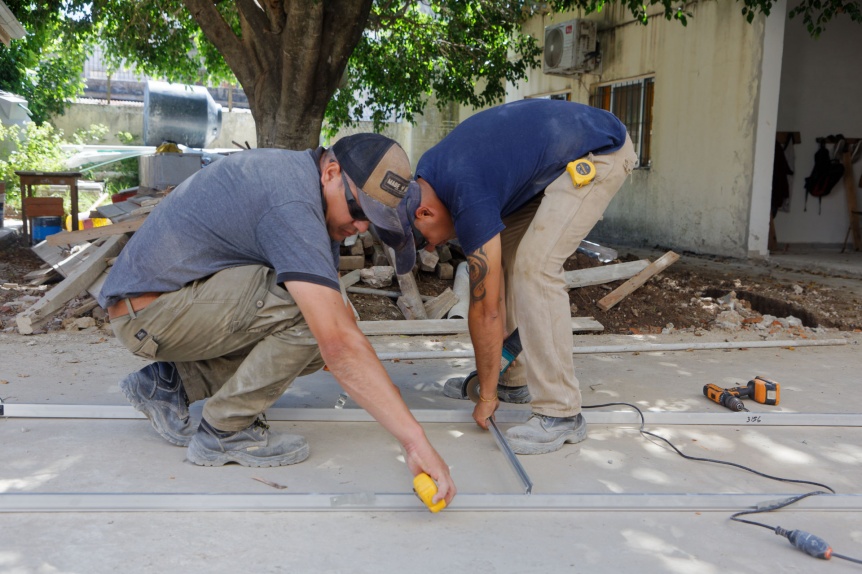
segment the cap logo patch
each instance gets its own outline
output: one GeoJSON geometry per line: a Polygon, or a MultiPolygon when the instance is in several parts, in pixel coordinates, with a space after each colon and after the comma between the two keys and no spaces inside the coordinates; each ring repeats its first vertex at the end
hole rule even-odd
{"type": "Polygon", "coordinates": [[[403,198],[406,194],[409,182],[408,180],[391,171],[387,171],[383,178],[380,186],[382,189],[399,198],[403,198]]]}

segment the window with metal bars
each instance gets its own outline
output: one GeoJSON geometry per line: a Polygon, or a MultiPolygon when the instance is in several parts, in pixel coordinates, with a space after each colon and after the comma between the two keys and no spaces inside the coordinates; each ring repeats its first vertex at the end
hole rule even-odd
{"type": "Polygon", "coordinates": [[[623,122],[627,129],[639,158],[639,168],[649,168],[651,164],[651,141],[655,77],[649,77],[636,80],[598,86],[590,99],[590,105],[612,112],[618,118],[623,122]]]}

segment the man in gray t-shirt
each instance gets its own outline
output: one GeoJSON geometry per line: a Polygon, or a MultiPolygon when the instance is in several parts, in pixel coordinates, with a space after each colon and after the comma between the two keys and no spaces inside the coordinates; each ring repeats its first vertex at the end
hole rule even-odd
{"type": "MultiPolygon", "coordinates": [[[[234,461],[247,466],[276,466],[300,462],[308,456],[308,444],[302,436],[272,432],[260,415],[278,399],[295,378],[327,365],[342,387],[404,445],[411,473],[427,472],[439,484],[436,500],[451,502],[456,490],[446,465],[404,403],[341,296],[337,274],[339,242],[373,225],[390,242],[403,231],[395,207],[404,195],[411,176],[408,157],[394,141],[376,134],[360,134],[341,139],[331,148],[299,152],[271,149],[243,151],[212,163],[177,187],[160,203],[118,256],[99,296],[118,339],[136,355],[157,361],[121,381],[120,387],[136,409],[144,413],[161,436],[175,445],[188,446],[188,460],[207,467],[234,461]],[[190,423],[188,404],[206,399],[199,427],[190,423]]],[[[412,242],[399,241],[405,246],[395,254],[399,274],[408,271],[414,257],[412,242]]]]}

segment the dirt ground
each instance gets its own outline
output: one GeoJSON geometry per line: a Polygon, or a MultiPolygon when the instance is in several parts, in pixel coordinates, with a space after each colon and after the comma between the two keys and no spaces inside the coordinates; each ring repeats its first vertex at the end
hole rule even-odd
{"type": "MultiPolygon", "coordinates": [[[[862,329],[862,305],[857,297],[829,286],[827,281],[814,275],[804,282],[775,279],[761,274],[748,275],[697,257],[686,256],[685,264],[675,263],[608,311],[601,311],[595,303],[620,285],[622,281],[574,289],[569,294],[573,316],[595,318],[609,334],[645,334],[677,331],[758,330],[764,333],[787,330],[803,337],[814,328],[823,328],[850,331],[862,329]]],[[[6,241],[0,248],[0,331],[15,332],[15,316],[43,296],[49,286],[26,287],[25,275],[43,266],[43,261],[19,241],[6,241]]],[[[111,332],[99,307],[80,313],[90,298],[83,294],[71,302],[46,326],[45,331],[76,330],[111,332]],[[93,316],[92,322],[74,320],[93,316]]],[[[351,299],[362,320],[403,319],[393,299],[383,296],[350,294],[351,299]]],[[[452,285],[452,281],[438,279],[434,273],[417,271],[417,283],[421,294],[435,296],[452,285]]],[[[598,261],[580,253],[572,257],[565,265],[566,270],[602,265],[598,261]]],[[[621,250],[619,261],[639,259],[621,250]]],[[[450,261],[457,268],[460,259],[450,261]]]]}

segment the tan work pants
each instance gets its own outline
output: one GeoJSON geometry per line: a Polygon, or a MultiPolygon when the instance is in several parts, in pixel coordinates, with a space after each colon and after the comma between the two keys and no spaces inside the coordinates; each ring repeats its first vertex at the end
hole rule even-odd
{"type": "Polygon", "coordinates": [[[274,270],[262,266],[242,266],[221,271],[206,279],[197,281],[175,292],[165,293],[141,311],[112,320],[111,325],[118,339],[135,354],[150,360],[175,362],[190,402],[207,399],[202,416],[215,428],[226,431],[237,431],[248,427],[256,417],[276,401],[297,377],[315,372],[323,366],[318,346],[296,304],[287,290],[276,282],[274,270]]]}
{"type": "Polygon", "coordinates": [[[547,416],[566,417],[578,414],[581,409],[581,394],[575,373],[572,350],[573,342],[570,307],[563,266],[597,222],[636,164],[637,158],[628,135],[624,146],[614,153],[587,157],[595,164],[597,174],[592,182],[580,188],[575,187],[568,173],[564,173],[547,187],[544,193],[504,220],[506,227],[501,236],[507,312],[507,333],[518,327],[523,351],[517,362],[507,371],[504,383],[511,386],[528,385],[532,396],[532,411],[547,416]]]}

